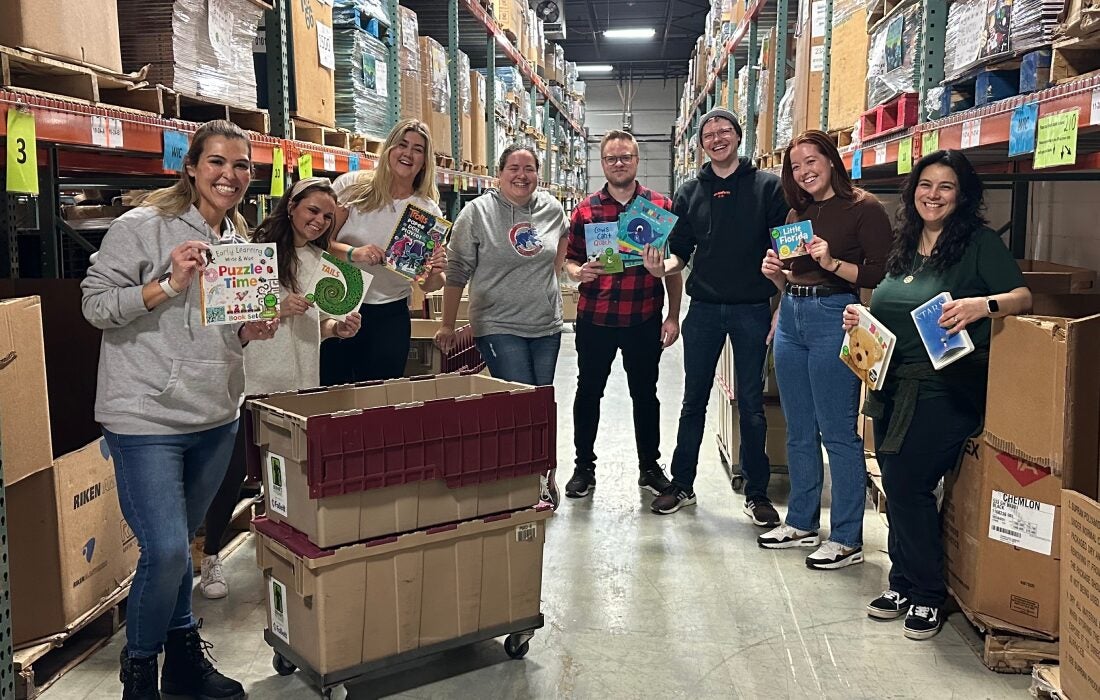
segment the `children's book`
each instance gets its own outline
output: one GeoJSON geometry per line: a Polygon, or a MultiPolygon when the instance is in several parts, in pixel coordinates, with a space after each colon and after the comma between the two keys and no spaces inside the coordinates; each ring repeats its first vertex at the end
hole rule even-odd
{"type": "Polygon", "coordinates": [[[604,271],[610,273],[623,272],[623,261],[618,248],[618,222],[604,222],[585,224],[586,251],[588,260],[594,262],[598,260],[602,262],[604,271]]]}
{"type": "Polygon", "coordinates": [[[879,390],[883,385],[896,342],[896,336],[886,328],[863,306],[858,306],[859,323],[845,334],[840,351],[840,358],[870,390],[879,390]]]}
{"type": "Polygon", "coordinates": [[[619,251],[623,258],[624,267],[631,267],[643,264],[642,253],[647,244],[655,248],[663,249],[678,218],[676,215],[642,197],[636,197],[630,206],[619,218],[619,251]]]}
{"type": "Polygon", "coordinates": [[[319,265],[307,287],[306,299],[315,303],[320,310],[341,321],[346,319],[347,315],[359,309],[365,292],[373,280],[373,276],[350,263],[323,251],[319,265]]]}
{"type": "Polygon", "coordinates": [[[965,329],[953,335],[948,334],[948,329],[939,325],[943,311],[944,304],[952,300],[950,293],[944,291],[910,312],[918,330],[920,337],[935,370],[939,370],[974,351],[974,343],[965,329]]]}
{"type": "Polygon", "coordinates": [[[779,257],[784,260],[807,255],[809,241],[814,237],[811,221],[802,221],[776,227],[771,230],[770,234],[773,248],[779,257]]]}
{"type": "Polygon", "coordinates": [[[207,264],[200,278],[201,301],[204,325],[238,324],[245,322],[276,319],[279,314],[279,288],[277,254],[273,243],[229,244],[212,246],[207,251],[207,264]]]}
{"type": "Polygon", "coordinates": [[[423,278],[426,266],[436,248],[446,245],[452,225],[450,221],[434,215],[409,202],[399,220],[384,255],[383,262],[387,267],[408,278],[418,280],[423,278]]]}

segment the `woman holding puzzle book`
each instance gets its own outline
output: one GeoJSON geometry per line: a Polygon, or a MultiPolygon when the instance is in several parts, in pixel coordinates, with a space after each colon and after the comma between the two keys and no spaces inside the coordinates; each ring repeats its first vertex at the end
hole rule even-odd
{"type": "Polygon", "coordinates": [[[787,429],[787,447],[791,491],[784,524],[758,537],[758,545],[770,549],[816,547],[806,559],[808,568],[834,570],[863,561],[862,544],[866,473],[862,441],[857,432],[860,382],[837,354],[845,336],[840,319],[846,306],[858,300],[858,288],[874,288],[882,279],[891,237],[890,219],[877,198],[853,185],[834,144],[823,131],[808,131],[795,138],[787,149],[781,175],[783,190],[791,210],[786,225],[772,231],[773,248],[766,251],[761,271],[783,292],[774,337],[775,368],[787,429]],[[822,443],[828,453],[831,484],[829,539],[823,543],[818,532],[824,476],[822,443]]]}
{"type": "MultiPolygon", "coordinates": [[[[991,317],[1028,312],[1032,299],[1016,261],[983,217],[983,189],[979,177],[961,151],[947,150],[930,153],[915,164],[903,187],[898,226],[886,266],[886,277],[873,294],[870,313],[897,338],[882,390],[869,392],[863,412],[874,419],[876,453],[882,472],[890,526],[888,544],[891,565],[889,588],[867,606],[869,617],[887,620],[905,616],[904,635],[914,640],[933,637],[942,626],[941,609],[946,597],[942,541],[935,489],[946,473],[957,465],[967,438],[981,430],[986,392],[991,317]],[[959,333],[968,334],[974,350],[941,361],[943,353],[959,333]],[[930,301],[946,292],[952,299],[932,305],[943,310],[931,325],[923,323],[930,301]],[[923,340],[931,328],[937,337],[923,340]]],[[[846,330],[857,326],[860,306],[852,305],[845,309],[843,323],[846,330]]]]}

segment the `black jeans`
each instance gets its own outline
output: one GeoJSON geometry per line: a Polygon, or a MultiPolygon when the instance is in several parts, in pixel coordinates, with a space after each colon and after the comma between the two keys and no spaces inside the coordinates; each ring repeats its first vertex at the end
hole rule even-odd
{"type": "Polygon", "coordinates": [[[406,299],[382,304],[363,304],[360,309],[362,327],[357,335],[348,339],[330,338],[322,341],[320,355],[320,379],[323,386],[373,380],[395,379],[403,376],[410,348],[411,322],[406,299]]]}
{"type": "Polygon", "coordinates": [[[594,466],[597,458],[594,449],[600,418],[600,404],[616,353],[620,350],[633,407],[633,419],[639,469],[658,465],[660,436],[660,406],[657,394],[659,363],[662,352],[660,332],[662,320],[657,316],[641,324],[629,327],[605,327],[578,318],[576,326],[576,347],[578,359],[578,386],[573,409],[576,462],[577,467],[594,466]]]}
{"type": "MultiPolygon", "coordinates": [[[[947,597],[941,525],[934,492],[941,478],[958,464],[967,439],[980,427],[980,414],[971,403],[949,397],[934,397],[918,400],[910,426],[898,454],[890,455],[879,453],[878,460],[882,472],[889,524],[888,545],[891,562],[890,588],[909,598],[913,604],[940,607],[947,597]]],[[[874,421],[875,444],[880,446],[888,429],[893,404],[887,406],[885,419],[874,421]]]]}

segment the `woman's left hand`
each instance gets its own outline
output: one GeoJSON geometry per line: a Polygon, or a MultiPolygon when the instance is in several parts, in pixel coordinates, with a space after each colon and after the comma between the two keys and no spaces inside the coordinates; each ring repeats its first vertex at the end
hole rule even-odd
{"type": "Polygon", "coordinates": [[[338,321],[335,325],[333,330],[334,336],[344,339],[350,338],[356,335],[360,329],[362,321],[361,316],[358,312],[353,312],[348,315],[344,321],[338,321]]]}
{"type": "Polygon", "coordinates": [[[985,299],[980,297],[965,298],[953,300],[945,303],[942,309],[942,313],[939,323],[941,327],[948,329],[948,334],[953,335],[964,329],[970,324],[988,317],[988,308],[985,299]]]}
{"type": "Polygon", "coordinates": [[[242,343],[246,343],[255,340],[265,340],[273,338],[280,325],[279,319],[270,321],[261,321],[245,322],[239,327],[238,336],[242,343]]]}
{"type": "Polygon", "coordinates": [[[807,249],[810,255],[819,265],[823,269],[831,272],[833,268],[836,264],[836,260],[831,256],[827,240],[815,235],[807,244],[807,249]]]}

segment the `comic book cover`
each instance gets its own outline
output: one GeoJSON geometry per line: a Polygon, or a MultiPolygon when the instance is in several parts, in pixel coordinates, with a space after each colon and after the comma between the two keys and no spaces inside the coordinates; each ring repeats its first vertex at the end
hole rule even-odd
{"type": "Polygon", "coordinates": [[[410,279],[419,279],[423,277],[426,265],[437,247],[446,245],[451,229],[452,223],[444,218],[436,216],[409,202],[399,220],[384,255],[383,262],[385,266],[410,279]]]}

